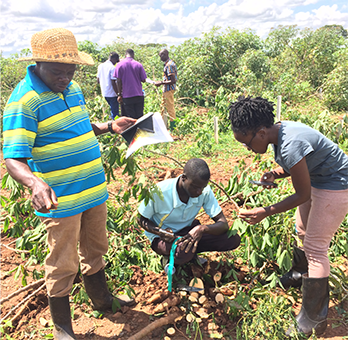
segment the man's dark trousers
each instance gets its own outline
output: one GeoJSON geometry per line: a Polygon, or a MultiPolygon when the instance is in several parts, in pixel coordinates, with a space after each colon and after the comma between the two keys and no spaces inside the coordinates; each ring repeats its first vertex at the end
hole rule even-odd
{"type": "Polygon", "coordinates": [[[136,97],[123,98],[124,110],[125,111],[122,115],[133,118],[137,119],[143,116],[144,108],[144,96],[134,96],[136,97]]]}

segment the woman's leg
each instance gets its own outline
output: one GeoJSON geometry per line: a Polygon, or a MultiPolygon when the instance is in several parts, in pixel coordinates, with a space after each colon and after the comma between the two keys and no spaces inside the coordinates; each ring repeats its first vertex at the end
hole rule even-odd
{"type": "Polygon", "coordinates": [[[332,237],[339,227],[348,211],[348,190],[342,190],[338,191],[330,190],[321,190],[312,187],[311,202],[311,208],[310,208],[307,221],[305,215],[302,216],[304,222],[307,222],[305,229],[304,242],[303,244],[309,267],[309,277],[320,278],[328,277],[330,272],[330,265],[327,253],[332,237]]]}

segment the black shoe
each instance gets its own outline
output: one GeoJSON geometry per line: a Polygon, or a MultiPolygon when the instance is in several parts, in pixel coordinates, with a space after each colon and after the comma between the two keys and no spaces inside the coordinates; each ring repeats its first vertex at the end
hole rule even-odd
{"type": "MultiPolygon", "coordinates": [[[[329,288],[328,277],[324,278],[308,278],[306,274],[303,277],[303,283],[302,292],[303,290],[302,304],[300,312],[296,318],[297,323],[296,327],[297,331],[308,335],[312,334],[314,329],[316,335],[321,335],[327,329],[327,320],[329,301],[329,288]]],[[[291,336],[295,331],[295,325],[292,325],[286,332],[286,336],[291,336]]]]}
{"type": "Polygon", "coordinates": [[[67,340],[76,339],[75,335],[72,328],[69,299],[69,296],[61,297],[48,297],[49,306],[52,320],[54,324],[54,339],[59,340],[67,340]]]}
{"type": "Polygon", "coordinates": [[[293,256],[292,267],[289,272],[285,274],[279,279],[284,289],[287,289],[291,287],[301,287],[302,283],[302,277],[303,275],[308,273],[308,262],[305,255],[304,251],[299,248],[295,246],[293,248],[293,256]]]}
{"type": "Polygon", "coordinates": [[[116,305],[120,307],[127,306],[134,304],[134,299],[130,298],[126,295],[124,295],[117,297],[113,297],[111,293],[109,292],[106,281],[104,269],[103,269],[98,272],[90,276],[84,275],[83,276],[84,283],[87,294],[92,301],[94,309],[101,311],[113,311],[112,308],[114,300],[116,298],[116,305]]]}

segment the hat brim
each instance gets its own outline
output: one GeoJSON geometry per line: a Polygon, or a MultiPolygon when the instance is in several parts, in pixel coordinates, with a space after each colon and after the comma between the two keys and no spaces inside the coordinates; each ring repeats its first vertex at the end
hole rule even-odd
{"type": "Polygon", "coordinates": [[[79,51],[77,57],[71,57],[51,58],[45,57],[47,58],[41,57],[34,57],[36,56],[28,57],[18,58],[18,61],[29,61],[42,62],[46,62],[72,64],[87,65],[91,66],[95,64],[92,57],[88,54],[84,52],[79,51]]]}

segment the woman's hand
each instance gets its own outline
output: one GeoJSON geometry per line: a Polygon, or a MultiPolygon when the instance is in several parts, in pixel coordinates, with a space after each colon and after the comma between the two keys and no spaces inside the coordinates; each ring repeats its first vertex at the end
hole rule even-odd
{"type": "MultiPolygon", "coordinates": [[[[273,173],[273,172],[269,171],[271,172],[266,172],[261,176],[260,181],[263,182],[269,182],[273,184],[275,179],[275,177],[273,173]]],[[[272,188],[275,186],[273,185],[264,185],[262,186],[268,189],[272,188]]]]}
{"type": "Polygon", "coordinates": [[[249,224],[253,225],[260,222],[261,221],[268,216],[266,209],[261,207],[262,208],[255,208],[251,210],[241,209],[239,211],[238,217],[249,224]]]}

